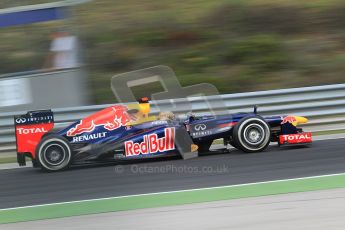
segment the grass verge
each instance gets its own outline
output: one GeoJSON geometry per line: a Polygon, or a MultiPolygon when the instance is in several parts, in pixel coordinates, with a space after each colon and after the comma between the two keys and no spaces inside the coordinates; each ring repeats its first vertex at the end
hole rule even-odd
{"type": "Polygon", "coordinates": [[[17,158],[15,157],[3,157],[5,158],[0,158],[0,164],[9,163],[13,163],[17,162],[17,158]]]}

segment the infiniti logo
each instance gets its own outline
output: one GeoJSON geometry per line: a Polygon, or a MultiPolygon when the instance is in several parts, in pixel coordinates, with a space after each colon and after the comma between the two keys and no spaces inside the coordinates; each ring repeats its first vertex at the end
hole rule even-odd
{"type": "Polygon", "coordinates": [[[16,119],[16,123],[17,123],[21,124],[26,122],[26,118],[18,118],[16,119]]]}
{"type": "Polygon", "coordinates": [[[197,131],[202,131],[206,129],[208,127],[204,124],[198,124],[194,126],[194,129],[197,131]]]}

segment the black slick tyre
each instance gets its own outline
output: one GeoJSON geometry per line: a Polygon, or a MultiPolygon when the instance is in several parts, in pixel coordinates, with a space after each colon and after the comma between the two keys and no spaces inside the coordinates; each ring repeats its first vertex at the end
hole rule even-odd
{"type": "Polygon", "coordinates": [[[36,152],[36,158],[40,166],[43,170],[50,171],[60,171],[68,168],[71,163],[72,159],[72,151],[70,146],[67,140],[61,136],[55,135],[48,135],[41,140],[37,147],[36,152]]]}
{"type": "Polygon", "coordinates": [[[251,153],[260,152],[264,151],[270,143],[271,136],[271,132],[269,124],[260,116],[249,116],[251,117],[246,117],[240,120],[235,126],[233,130],[233,137],[234,145],[239,149],[247,153],[251,153]]]}

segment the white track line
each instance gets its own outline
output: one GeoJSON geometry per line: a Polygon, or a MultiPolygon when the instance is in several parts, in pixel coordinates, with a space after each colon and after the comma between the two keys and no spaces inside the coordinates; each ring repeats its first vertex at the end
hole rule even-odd
{"type": "Polygon", "coordinates": [[[341,133],[341,134],[323,135],[313,136],[313,140],[316,141],[330,140],[345,139],[345,133],[341,133]]]}
{"type": "Polygon", "coordinates": [[[294,181],[302,180],[307,179],[313,179],[337,176],[345,175],[345,173],[340,173],[336,174],[330,174],[315,176],[286,179],[268,181],[249,183],[233,185],[221,186],[211,187],[192,189],[180,190],[163,192],[149,193],[140,194],[132,195],[128,195],[112,197],[102,198],[89,199],[74,201],[62,202],[52,203],[37,205],[25,206],[10,208],[0,209],[0,212],[3,211],[22,209],[29,208],[33,208],[49,206],[58,205],[68,204],[79,203],[87,202],[100,201],[114,199],[128,198],[132,197],[147,196],[155,195],[168,194],[176,193],[189,192],[207,190],[219,189],[226,188],[230,188],[246,186],[265,184],[281,182],[294,181]]]}

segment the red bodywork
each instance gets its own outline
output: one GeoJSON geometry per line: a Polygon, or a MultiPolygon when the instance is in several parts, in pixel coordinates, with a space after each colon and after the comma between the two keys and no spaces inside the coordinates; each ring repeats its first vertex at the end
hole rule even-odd
{"type": "Polygon", "coordinates": [[[36,153],[35,155],[36,148],[43,135],[48,132],[54,127],[54,123],[48,123],[44,124],[41,124],[17,125],[15,130],[16,134],[17,152],[20,153],[31,153],[32,158],[35,159],[36,157],[36,153]]]}

